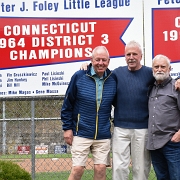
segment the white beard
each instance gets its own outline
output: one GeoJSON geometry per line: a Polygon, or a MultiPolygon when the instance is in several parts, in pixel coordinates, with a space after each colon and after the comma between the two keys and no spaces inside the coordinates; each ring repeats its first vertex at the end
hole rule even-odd
{"type": "Polygon", "coordinates": [[[162,72],[158,72],[154,73],[153,71],[153,75],[157,81],[163,81],[169,77],[169,73],[167,71],[166,73],[162,72]]]}

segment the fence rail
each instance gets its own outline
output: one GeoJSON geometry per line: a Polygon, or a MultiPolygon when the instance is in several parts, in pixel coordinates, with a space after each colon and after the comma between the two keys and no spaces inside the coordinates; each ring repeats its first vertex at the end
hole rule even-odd
{"type": "MultiPolygon", "coordinates": [[[[60,112],[64,96],[41,96],[39,97],[8,97],[0,98],[0,126],[1,130],[0,139],[0,159],[4,159],[12,161],[16,163],[26,170],[31,173],[32,180],[67,180],[71,169],[71,159],[70,148],[64,141],[63,137],[62,124],[60,120],[60,112]]],[[[91,157],[89,157],[82,180],[93,180],[93,163],[91,157]]],[[[106,179],[108,180],[112,180],[112,168],[107,168],[106,179]]],[[[156,179],[153,169],[150,174],[149,180],[153,180],[156,179]]],[[[131,173],[129,179],[133,179],[131,173]]]]}

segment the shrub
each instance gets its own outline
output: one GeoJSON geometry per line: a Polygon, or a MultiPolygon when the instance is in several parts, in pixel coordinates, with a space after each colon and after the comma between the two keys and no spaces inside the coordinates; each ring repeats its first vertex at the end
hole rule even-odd
{"type": "Polygon", "coordinates": [[[1,161],[0,159],[0,180],[31,180],[31,176],[28,172],[23,169],[18,165],[10,161],[1,161]]]}

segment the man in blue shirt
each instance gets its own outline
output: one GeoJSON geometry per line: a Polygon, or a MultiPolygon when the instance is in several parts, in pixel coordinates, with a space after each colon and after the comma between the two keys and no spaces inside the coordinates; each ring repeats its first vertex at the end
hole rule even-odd
{"type": "Polygon", "coordinates": [[[130,161],[132,162],[132,166],[133,180],[147,180],[149,173],[151,164],[149,152],[146,148],[148,121],[148,98],[147,94],[149,86],[155,81],[154,77],[153,77],[151,68],[141,65],[142,55],[142,50],[140,45],[135,41],[131,41],[126,44],[125,51],[125,59],[128,66],[119,67],[113,71],[117,78],[118,85],[117,86],[117,104],[115,108],[114,115],[114,128],[112,140],[113,164],[113,180],[129,180],[129,169],[130,161]]]}

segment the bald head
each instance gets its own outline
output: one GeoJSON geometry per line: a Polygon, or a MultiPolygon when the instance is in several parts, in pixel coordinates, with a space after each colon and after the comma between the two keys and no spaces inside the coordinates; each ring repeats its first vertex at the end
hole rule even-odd
{"type": "Polygon", "coordinates": [[[109,54],[109,53],[105,46],[98,46],[93,50],[92,55],[91,62],[94,69],[96,73],[99,77],[102,77],[108,66],[110,61],[109,54]]]}

